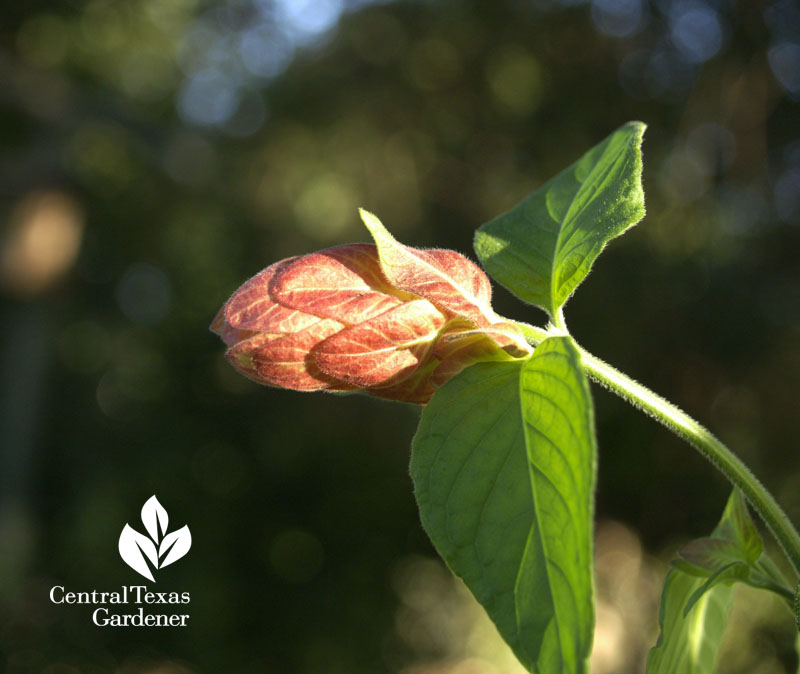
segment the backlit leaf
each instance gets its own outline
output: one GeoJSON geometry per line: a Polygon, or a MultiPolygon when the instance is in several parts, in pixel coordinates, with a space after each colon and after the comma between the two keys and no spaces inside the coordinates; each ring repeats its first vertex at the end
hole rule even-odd
{"type": "Polygon", "coordinates": [[[467,318],[480,327],[499,320],[491,307],[491,287],[488,277],[479,267],[456,251],[433,249],[415,249],[399,243],[373,214],[361,209],[360,213],[363,221],[373,237],[377,246],[382,270],[390,283],[397,288],[420,296],[432,302],[441,308],[455,315],[467,318]]]}
{"type": "Polygon", "coordinates": [[[518,620],[523,630],[543,632],[542,650],[548,656],[538,658],[543,671],[582,672],[591,650],[594,624],[593,591],[593,525],[596,448],[592,400],[578,352],[569,337],[551,337],[542,342],[524,366],[521,377],[521,400],[531,480],[538,526],[532,533],[520,573],[518,592],[525,586],[530,586],[531,600],[519,603],[518,620]],[[551,611],[544,609],[549,600],[551,611]]]}
{"type": "Polygon", "coordinates": [[[595,464],[591,400],[576,352],[568,338],[554,337],[543,342],[528,361],[479,363],[463,371],[439,390],[425,409],[412,446],[411,472],[424,528],[451,569],[464,580],[523,664],[533,672],[568,674],[585,671],[593,630],[592,562],[592,506],[595,464]]]}
{"type": "Polygon", "coordinates": [[[690,599],[704,583],[703,579],[690,576],[677,569],[672,569],[668,574],[662,593],[659,618],[661,633],[655,646],[648,655],[647,674],[713,674],[718,649],[724,635],[731,603],[733,588],[724,584],[717,585],[703,594],[686,616],[683,611],[690,599]]]}
{"type": "Polygon", "coordinates": [[[684,610],[688,612],[703,594],[718,584],[724,583],[743,582],[753,587],[772,591],[790,598],[793,592],[786,586],[786,581],[780,574],[773,571],[773,565],[764,563],[762,558],[763,542],[749,514],[744,497],[739,490],[735,488],[728,501],[722,517],[711,536],[693,540],[679,550],[677,559],[673,561],[673,566],[689,575],[706,579],[690,598],[684,610]]]}
{"type": "Polygon", "coordinates": [[[738,490],[734,490],[726,505],[723,515],[710,537],[702,539],[689,549],[688,558],[682,562],[693,565],[697,573],[703,573],[711,578],[690,575],[679,563],[668,574],[662,593],[659,623],[662,630],[655,647],[649,652],[647,674],[712,674],[717,652],[724,633],[732,597],[731,582],[741,579],[748,571],[745,555],[744,550],[754,551],[757,546],[752,540],[752,532],[758,535],[749,517],[743,497],[738,490]]]}
{"type": "Polygon", "coordinates": [[[644,196],[641,184],[642,163],[640,147],[645,125],[639,122],[632,122],[623,126],[512,209],[480,227],[475,236],[475,250],[488,273],[524,301],[540,306],[554,316],[589,272],[594,261],[608,242],[638,222],[644,216],[644,196]]]}

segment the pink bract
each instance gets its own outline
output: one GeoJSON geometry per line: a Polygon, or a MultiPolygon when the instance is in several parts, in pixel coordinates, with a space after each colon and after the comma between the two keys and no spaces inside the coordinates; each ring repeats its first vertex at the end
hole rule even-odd
{"type": "Polygon", "coordinates": [[[482,360],[503,360],[528,356],[531,350],[518,328],[495,315],[491,307],[491,288],[488,277],[474,263],[455,251],[411,248],[397,242],[374,216],[362,210],[362,216],[376,243],[347,244],[276,262],[246,281],[221,308],[210,327],[229,346],[225,356],[241,374],[266,385],[303,391],[363,391],[379,397],[425,404],[439,387],[469,365],[482,360]]]}

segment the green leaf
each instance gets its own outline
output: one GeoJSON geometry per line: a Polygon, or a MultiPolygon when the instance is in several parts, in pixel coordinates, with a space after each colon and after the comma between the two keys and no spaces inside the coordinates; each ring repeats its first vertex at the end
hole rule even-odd
{"type": "Polygon", "coordinates": [[[769,590],[787,598],[792,598],[792,590],[786,586],[786,581],[769,560],[762,555],[763,545],[761,538],[749,514],[744,497],[739,490],[734,490],[728,501],[723,515],[712,536],[694,540],[682,547],[673,563],[676,568],[692,576],[708,578],[691,599],[686,610],[707,590],[720,583],[743,582],[755,588],[769,590]]]}
{"type": "Polygon", "coordinates": [[[661,633],[657,644],[649,653],[647,674],[702,673],[711,674],[719,644],[723,635],[730,606],[733,582],[744,582],[752,586],[784,594],[788,592],[763,572],[757,564],[763,549],[761,538],[748,512],[744,497],[736,488],[728,500],[721,519],[710,536],[692,541],[679,551],[679,558],[673,562],[674,568],[668,575],[662,594],[660,616],[661,633]]]}
{"type": "Polygon", "coordinates": [[[747,565],[741,562],[732,562],[712,574],[689,598],[684,609],[684,616],[687,616],[698,601],[700,601],[704,594],[716,586],[723,584],[730,586],[736,582],[747,582],[748,579],[749,569],[747,565]]]}
{"type": "Polygon", "coordinates": [[[645,127],[642,122],[629,122],[613,133],[574,164],[560,173],[512,209],[480,227],[476,233],[474,245],[477,254],[488,273],[522,300],[540,306],[554,318],[568,298],[589,272],[594,261],[608,242],[641,220],[644,215],[644,195],[641,183],[642,165],[640,148],[645,127]]]}
{"type": "MultiPolygon", "coordinates": [[[[524,366],[521,377],[521,401],[532,487],[538,527],[530,539],[521,577],[529,580],[546,573],[555,614],[547,629],[558,628],[560,646],[565,664],[588,657],[591,650],[594,623],[593,594],[593,506],[596,470],[596,445],[592,402],[588,382],[582,368],[579,354],[569,337],[551,337],[542,342],[524,366]]],[[[531,627],[541,621],[541,610],[532,601],[520,607],[520,622],[531,627]]],[[[574,671],[570,669],[555,669],[551,671],[574,671]]]]}
{"type": "Polygon", "coordinates": [[[668,574],[662,593],[659,620],[661,632],[657,642],[648,655],[647,674],[712,674],[717,653],[726,626],[732,598],[732,587],[719,584],[703,594],[688,614],[684,617],[684,608],[692,596],[704,583],[703,579],[692,577],[674,568],[668,574]]]}
{"type": "Polygon", "coordinates": [[[519,362],[479,363],[463,371],[439,390],[423,411],[419,427],[412,443],[411,473],[423,526],[441,555],[456,575],[460,576],[491,617],[504,639],[527,666],[531,664],[522,651],[523,635],[517,622],[516,579],[534,521],[534,516],[520,408],[519,380],[522,366],[519,362]]]}
{"type": "Polygon", "coordinates": [[[700,577],[708,577],[729,566],[734,563],[744,562],[748,566],[739,547],[731,541],[712,537],[707,537],[693,540],[681,548],[678,553],[679,557],[673,561],[673,565],[688,574],[700,577]]]}
{"type": "Polygon", "coordinates": [[[576,349],[568,337],[554,337],[544,341],[525,364],[518,362],[479,363],[465,370],[437,392],[424,411],[412,447],[411,471],[423,526],[449,567],[464,580],[523,664],[533,672],[567,674],[585,672],[593,631],[592,540],[592,506],[595,475],[595,447],[591,401],[576,349]]]}
{"type": "Polygon", "coordinates": [[[763,543],[759,533],[749,513],[745,499],[740,490],[734,489],[727,503],[719,524],[715,532],[715,537],[721,539],[730,541],[735,544],[740,551],[741,559],[752,564],[758,560],[763,550],[763,543]]]}

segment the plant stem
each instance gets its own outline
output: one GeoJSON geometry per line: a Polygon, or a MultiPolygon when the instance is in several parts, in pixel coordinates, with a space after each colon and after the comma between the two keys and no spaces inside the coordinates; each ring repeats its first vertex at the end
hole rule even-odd
{"type": "MultiPolygon", "coordinates": [[[[739,488],[776,538],[796,571],[800,574],[800,535],[772,495],[742,461],[716,437],[682,410],[629,377],[578,346],[588,375],[594,380],[653,417],[658,421],[688,442],[721,471],[733,485],[739,488]]],[[[518,322],[530,344],[537,345],[550,334],[545,330],[518,322]]]]}

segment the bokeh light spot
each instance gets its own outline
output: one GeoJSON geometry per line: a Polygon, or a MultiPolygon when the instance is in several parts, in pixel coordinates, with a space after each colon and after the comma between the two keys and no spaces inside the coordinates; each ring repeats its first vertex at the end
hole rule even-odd
{"type": "Polygon", "coordinates": [[[673,10],[670,23],[672,41],[681,53],[691,62],[699,63],[709,60],[721,49],[723,42],[723,30],[720,18],[716,10],[702,3],[678,3],[673,10]]]}
{"type": "Polygon", "coordinates": [[[519,46],[507,46],[493,54],[487,65],[487,78],[491,92],[496,103],[505,110],[516,116],[524,116],[534,111],[541,99],[542,83],[541,69],[535,57],[519,46]]]}
{"type": "Polygon", "coordinates": [[[124,91],[134,98],[145,100],[157,100],[165,97],[170,93],[173,86],[176,68],[174,62],[161,51],[143,49],[127,56],[120,69],[120,83],[124,91]]]}
{"type": "Polygon", "coordinates": [[[720,124],[709,122],[697,125],[687,136],[687,146],[702,156],[710,172],[716,174],[720,173],[728,169],[733,162],[736,155],[736,144],[734,136],[728,128],[720,124]]]}
{"type": "Polygon", "coordinates": [[[239,95],[237,89],[219,70],[202,70],[189,78],[184,84],[179,94],[178,101],[178,111],[187,122],[203,126],[210,126],[223,123],[229,119],[236,110],[239,100],[239,95]]]}
{"type": "Polygon", "coordinates": [[[790,43],[786,42],[775,46],[770,49],[768,53],[768,60],[772,71],[778,81],[784,89],[793,94],[800,94],[800,44],[790,43]]]}
{"type": "Polygon", "coordinates": [[[643,27],[645,20],[645,15],[641,0],[592,0],[592,20],[598,30],[614,37],[623,37],[635,34],[643,27]]]}
{"type": "Polygon", "coordinates": [[[300,42],[317,36],[331,29],[337,22],[344,9],[342,0],[276,0],[275,5],[279,19],[286,30],[300,42]]]}
{"type": "Polygon", "coordinates": [[[145,325],[151,325],[159,322],[166,316],[170,308],[172,291],[169,279],[162,269],[146,263],[136,263],[128,268],[117,285],[116,292],[117,301],[124,315],[132,322],[145,325]]]}
{"type": "Polygon", "coordinates": [[[355,220],[358,205],[356,195],[351,187],[340,177],[333,173],[326,173],[308,182],[302,191],[294,206],[294,211],[300,226],[306,234],[320,241],[333,240],[346,230],[355,220]]]}
{"type": "Polygon", "coordinates": [[[67,56],[69,45],[69,32],[66,28],[64,20],[52,14],[39,14],[28,20],[21,28],[17,35],[17,44],[21,54],[30,63],[39,67],[55,67],[62,63],[67,56]]]}
{"type": "Polygon", "coordinates": [[[280,32],[271,25],[266,23],[261,23],[244,31],[239,39],[238,50],[245,66],[252,74],[265,79],[273,78],[283,72],[290,62],[294,52],[291,42],[280,32]]]}
{"type": "Polygon", "coordinates": [[[687,147],[673,151],[666,159],[662,166],[659,176],[661,188],[670,202],[686,203],[695,201],[707,192],[710,186],[710,169],[702,156],[692,148],[687,147]]]}
{"type": "Polygon", "coordinates": [[[41,292],[58,280],[72,267],[78,254],[82,238],[84,218],[82,209],[72,197],[60,192],[34,192],[22,198],[13,210],[0,247],[0,283],[7,289],[19,294],[26,295],[41,292]]]}

